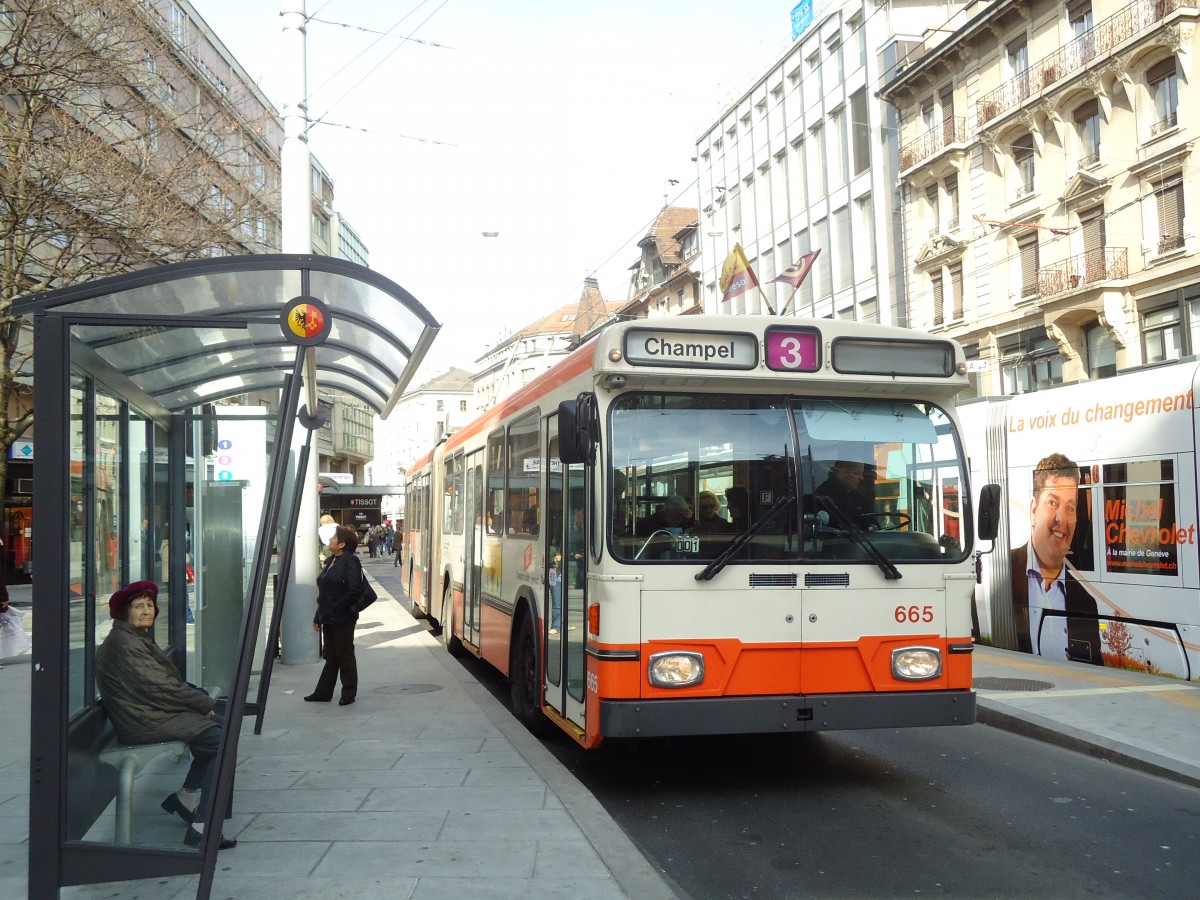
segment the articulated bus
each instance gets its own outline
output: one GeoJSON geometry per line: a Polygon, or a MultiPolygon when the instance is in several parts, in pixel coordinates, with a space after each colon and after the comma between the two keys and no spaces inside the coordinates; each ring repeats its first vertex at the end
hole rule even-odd
{"type": "Polygon", "coordinates": [[[698,316],[667,322],[634,321],[613,325],[446,440],[410,468],[404,576],[414,615],[434,619],[450,652],[476,654],[509,677],[515,714],[536,732],[554,723],[587,749],[612,738],[965,724],[976,720],[971,663],[975,541],[994,538],[999,499],[991,485],[982,492],[976,529],[954,397],[967,383],[965,359],[957,344],[898,328],[826,320],[698,316]]]}
{"type": "Polygon", "coordinates": [[[1197,548],[1197,452],[1200,430],[1196,399],[1200,386],[1200,362],[1194,359],[1127,371],[1120,375],[1008,397],[974,400],[960,405],[973,471],[1000,485],[1009,505],[994,554],[985,557],[976,606],[982,640],[995,645],[1090,664],[1139,670],[1186,680],[1200,679],[1200,559],[1197,548]],[[1031,601],[1020,562],[1035,558],[1040,538],[1039,523],[1055,528],[1064,546],[1065,608],[1031,601]],[[1057,516],[1040,516],[1033,485],[1039,465],[1052,457],[1068,468],[1072,499],[1057,516]]]}

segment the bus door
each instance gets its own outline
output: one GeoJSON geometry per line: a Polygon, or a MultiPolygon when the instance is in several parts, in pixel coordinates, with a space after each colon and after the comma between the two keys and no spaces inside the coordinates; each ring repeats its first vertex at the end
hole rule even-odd
{"type": "Polygon", "coordinates": [[[582,464],[564,466],[558,458],[557,421],[552,415],[549,421],[549,471],[547,480],[546,565],[544,620],[546,656],[544,671],[545,704],[567,719],[581,725],[584,720],[584,701],[587,575],[588,555],[586,536],[587,513],[586,470],[582,464]]]}
{"type": "Polygon", "coordinates": [[[483,574],[483,531],[485,494],[483,488],[483,450],[477,450],[466,457],[465,484],[465,507],[467,514],[464,554],[464,599],[463,640],[478,648],[480,639],[481,594],[483,574]]]}
{"type": "Polygon", "coordinates": [[[432,513],[432,487],[430,475],[426,473],[423,477],[423,484],[421,489],[423,506],[424,530],[415,537],[421,541],[420,552],[420,572],[421,576],[420,595],[425,609],[430,611],[434,609],[432,601],[432,550],[436,535],[440,535],[440,521],[435,522],[432,513]]]}

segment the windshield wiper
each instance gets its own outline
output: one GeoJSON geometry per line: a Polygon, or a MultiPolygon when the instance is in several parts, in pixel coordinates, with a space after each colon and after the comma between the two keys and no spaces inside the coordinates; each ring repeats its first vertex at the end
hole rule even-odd
{"type": "Polygon", "coordinates": [[[902,578],[902,574],[897,568],[878,548],[863,531],[856,527],[850,517],[839,507],[827,497],[815,494],[814,499],[816,503],[834,516],[840,524],[840,529],[866,551],[883,573],[886,580],[898,580],[902,578]]]}
{"type": "Polygon", "coordinates": [[[741,549],[782,511],[795,502],[797,497],[792,493],[780,498],[764,513],[762,517],[735,536],[728,546],[703,570],[695,575],[695,580],[710,580],[724,568],[732,556],[741,549]]]}

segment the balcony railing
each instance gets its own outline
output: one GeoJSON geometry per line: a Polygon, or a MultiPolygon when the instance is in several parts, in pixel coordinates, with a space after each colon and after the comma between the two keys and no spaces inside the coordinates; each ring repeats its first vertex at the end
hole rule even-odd
{"type": "Polygon", "coordinates": [[[1038,295],[1043,298],[1108,280],[1125,278],[1128,274],[1127,248],[1096,248],[1058,263],[1041,268],[1038,273],[1038,295]]]}
{"type": "Polygon", "coordinates": [[[1177,126],[1177,112],[1173,112],[1155,122],[1152,126],[1151,131],[1152,135],[1158,135],[1177,126]]]}
{"type": "Polygon", "coordinates": [[[976,127],[1028,100],[1033,92],[1045,90],[1058,81],[1082,69],[1095,58],[1108,53],[1134,35],[1153,27],[1162,19],[1179,9],[1197,9],[1198,0],[1137,0],[1096,26],[985,95],[976,102],[976,127]]]}
{"type": "Polygon", "coordinates": [[[951,117],[902,147],[900,151],[900,170],[906,170],[922,162],[951,144],[967,140],[967,122],[965,117],[951,117]]]}
{"type": "Polygon", "coordinates": [[[1161,255],[1180,248],[1184,246],[1184,236],[1181,234],[1162,234],[1158,242],[1158,254],[1161,255]]]}

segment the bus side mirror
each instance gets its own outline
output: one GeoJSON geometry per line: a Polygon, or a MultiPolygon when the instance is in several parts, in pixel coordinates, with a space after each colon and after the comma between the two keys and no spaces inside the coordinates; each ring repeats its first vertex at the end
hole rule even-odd
{"type": "Polygon", "coordinates": [[[598,428],[595,421],[596,411],[594,395],[585,392],[579,394],[576,399],[560,402],[558,409],[559,458],[566,465],[582,463],[590,465],[594,463],[598,428]]]}
{"type": "Polygon", "coordinates": [[[980,540],[994,541],[998,533],[1001,508],[1001,487],[997,484],[986,484],[981,488],[978,509],[978,520],[977,535],[980,540]]]}

